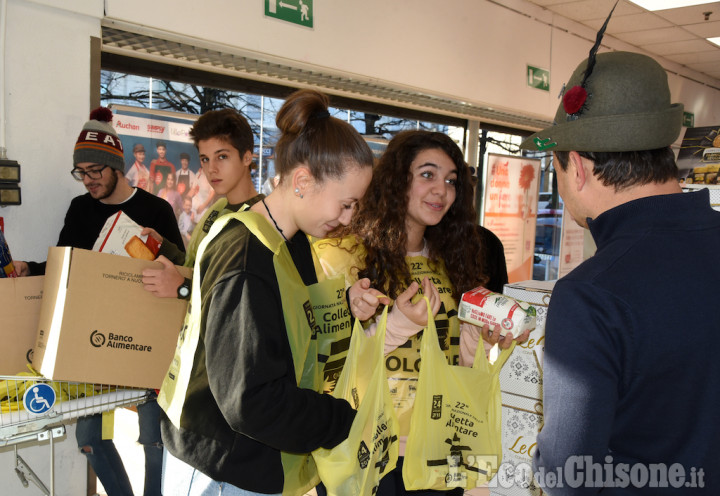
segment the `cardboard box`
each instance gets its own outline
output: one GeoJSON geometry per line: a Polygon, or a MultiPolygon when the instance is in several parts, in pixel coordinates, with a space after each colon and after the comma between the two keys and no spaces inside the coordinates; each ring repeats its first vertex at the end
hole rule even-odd
{"type": "Polygon", "coordinates": [[[0,301],[2,306],[0,310],[0,338],[3,342],[0,361],[0,375],[16,375],[21,372],[28,372],[27,364],[31,361],[38,325],[43,294],[44,276],[33,276],[17,278],[0,278],[0,301]]]}
{"type": "Polygon", "coordinates": [[[533,305],[536,311],[536,325],[535,330],[531,331],[528,341],[517,346],[502,368],[500,375],[500,383],[501,391],[536,399],[542,399],[542,370],[541,366],[544,349],[544,329],[548,306],[555,281],[525,281],[505,285],[503,293],[517,300],[527,302],[533,305]]]}
{"type": "MultiPolygon", "coordinates": [[[[45,279],[43,299],[38,328],[33,364],[44,376],[50,379],[136,387],[159,388],[172,360],[188,302],[174,298],[157,298],[143,288],[141,277],[144,268],[161,268],[161,263],[67,247],[54,247],[49,249],[45,279]]],[[[191,269],[177,267],[185,277],[191,277],[191,269]]]]}
{"type": "Polygon", "coordinates": [[[536,445],[536,439],[543,422],[542,401],[514,395],[509,393],[502,393],[502,432],[503,458],[496,476],[489,482],[490,494],[506,496],[538,496],[544,493],[535,483],[532,473],[532,459],[536,445]]]}

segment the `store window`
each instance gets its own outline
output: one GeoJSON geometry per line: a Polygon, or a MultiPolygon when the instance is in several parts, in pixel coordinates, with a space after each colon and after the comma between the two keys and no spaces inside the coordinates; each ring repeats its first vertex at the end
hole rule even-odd
{"type": "Polygon", "coordinates": [[[532,279],[537,280],[549,280],[558,278],[559,258],[563,209],[562,202],[557,193],[557,187],[552,166],[551,157],[545,153],[536,153],[520,150],[520,144],[525,137],[510,133],[480,129],[480,151],[482,155],[482,164],[488,163],[488,155],[493,154],[515,156],[522,156],[540,160],[540,168],[538,202],[535,209],[536,217],[536,224],[532,279]]]}
{"type": "MultiPolygon", "coordinates": [[[[261,191],[275,175],[274,146],[279,136],[279,132],[275,125],[275,116],[285,100],[281,98],[233,91],[107,70],[102,70],[101,75],[101,103],[106,106],[115,104],[146,109],[175,112],[188,116],[196,116],[211,110],[231,107],[239,110],[248,120],[255,136],[255,147],[254,154],[257,168],[253,173],[256,190],[261,191]]],[[[380,155],[386,144],[394,135],[403,130],[418,129],[437,131],[460,137],[464,136],[464,128],[422,120],[412,119],[344,108],[330,108],[331,115],[348,122],[365,137],[376,156],[380,155]]],[[[458,138],[458,143],[462,148],[463,144],[458,138]]]]}
{"type": "Polygon", "coordinates": [[[559,266],[559,258],[563,219],[563,203],[557,191],[557,183],[551,155],[536,153],[526,153],[526,156],[541,159],[541,168],[540,189],[538,197],[537,218],[535,242],[535,253],[533,269],[533,280],[550,280],[558,278],[559,266]]]}
{"type": "MultiPolygon", "coordinates": [[[[101,103],[175,114],[191,124],[193,119],[206,111],[230,107],[239,110],[248,120],[255,136],[254,156],[257,167],[252,173],[257,191],[268,193],[272,179],[275,175],[275,161],[274,146],[279,136],[275,123],[276,115],[285,98],[219,88],[132,74],[115,69],[101,71],[101,103]]],[[[432,114],[425,114],[426,119],[400,117],[374,110],[365,101],[360,110],[349,108],[330,108],[331,116],[348,121],[366,140],[377,157],[381,155],[388,141],[401,130],[422,129],[446,133],[465,150],[466,127],[446,123],[448,118],[438,115],[438,122],[432,122],[432,114]]],[[[542,280],[555,278],[557,273],[562,206],[553,187],[553,176],[549,158],[542,159],[538,208],[538,224],[536,233],[533,278],[542,280]]],[[[519,146],[523,138],[511,132],[480,129],[479,157],[468,159],[471,165],[475,164],[481,174],[488,153],[522,156],[519,146]]],[[[481,207],[481,190],[476,205],[479,212],[481,207]]],[[[199,162],[189,167],[197,172],[199,162]]],[[[343,102],[348,99],[332,98],[343,102]]],[[[292,89],[285,88],[285,95],[292,89]]]]}

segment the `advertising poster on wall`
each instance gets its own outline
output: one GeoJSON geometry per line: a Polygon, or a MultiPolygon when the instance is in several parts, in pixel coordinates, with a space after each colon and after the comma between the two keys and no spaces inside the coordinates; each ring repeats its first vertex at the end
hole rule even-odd
{"type": "Polygon", "coordinates": [[[540,164],[540,160],[513,156],[488,154],[483,209],[483,225],[495,233],[503,242],[509,279],[510,283],[532,279],[532,274],[537,214],[540,164]]]}
{"type": "Polygon", "coordinates": [[[720,125],[703,127],[688,128],[684,135],[678,155],[677,160],[683,191],[695,191],[699,189],[706,188],[710,190],[710,203],[714,209],[720,211],[720,162],[720,125]]]}
{"type": "Polygon", "coordinates": [[[559,255],[558,278],[564,277],[576,267],[584,260],[584,247],[585,229],[577,224],[572,218],[565,207],[563,210],[563,217],[559,255]]]}
{"type": "Polygon", "coordinates": [[[125,160],[125,175],[131,185],[145,190],[168,201],[172,206],[183,237],[188,239],[194,225],[214,199],[214,192],[201,170],[198,153],[189,135],[190,130],[197,116],[193,115],[118,105],[109,105],[114,115],[113,124],[123,144],[125,160]]]}
{"type": "Polygon", "coordinates": [[[719,184],[718,175],[720,168],[720,125],[715,126],[687,128],[680,147],[677,158],[677,163],[680,179],[687,184],[706,184],[710,185],[719,184]]]}

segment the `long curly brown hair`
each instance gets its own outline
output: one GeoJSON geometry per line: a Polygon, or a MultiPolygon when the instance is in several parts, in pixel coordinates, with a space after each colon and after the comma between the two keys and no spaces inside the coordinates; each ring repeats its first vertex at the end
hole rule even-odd
{"type": "Polygon", "coordinates": [[[412,282],[410,270],[405,260],[407,239],[405,223],[408,205],[408,193],[412,184],[411,164],[419,153],[428,149],[438,149],[446,153],[457,167],[456,199],[438,225],[426,227],[425,236],[428,245],[430,266],[435,270],[443,264],[452,284],[454,298],[458,301],[463,292],[484,284],[487,278],[480,251],[482,242],[476,228],[477,220],[474,206],[473,185],[470,172],[460,149],[452,139],[443,133],[424,131],[404,131],[393,138],[374,169],[371,182],[349,226],[337,234],[355,234],[366,248],[366,257],[358,275],[370,279],[373,287],[384,290],[393,299],[412,282]]]}

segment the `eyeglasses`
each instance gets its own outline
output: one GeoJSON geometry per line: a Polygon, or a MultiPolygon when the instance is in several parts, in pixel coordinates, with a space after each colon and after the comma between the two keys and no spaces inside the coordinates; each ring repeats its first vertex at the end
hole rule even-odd
{"type": "Polygon", "coordinates": [[[71,171],[71,175],[78,181],[83,181],[85,176],[87,176],[91,179],[100,179],[102,176],[102,171],[108,167],[108,165],[103,165],[96,168],[85,170],[75,168],[71,171]]]}

